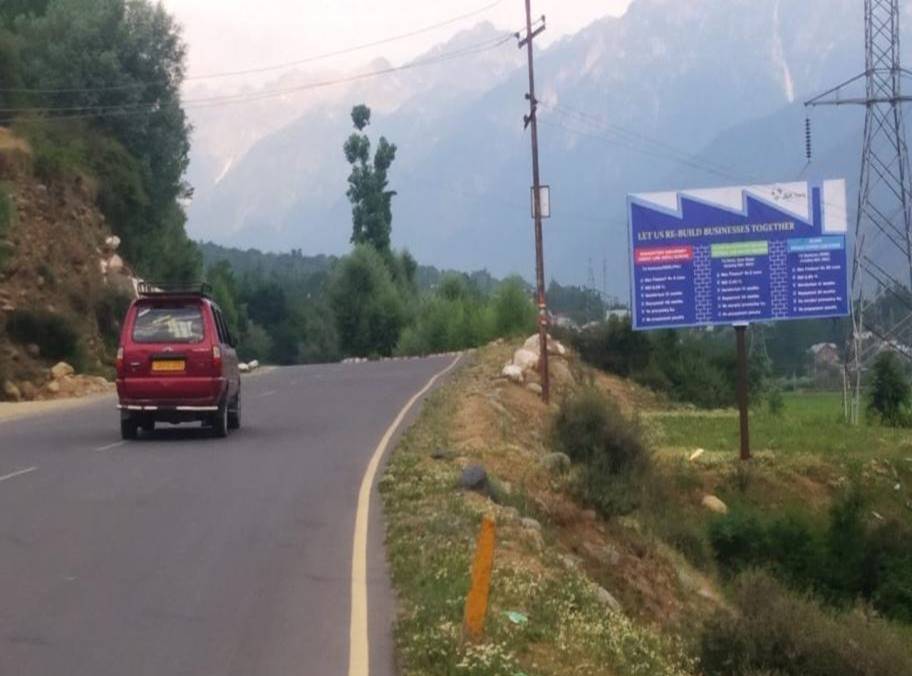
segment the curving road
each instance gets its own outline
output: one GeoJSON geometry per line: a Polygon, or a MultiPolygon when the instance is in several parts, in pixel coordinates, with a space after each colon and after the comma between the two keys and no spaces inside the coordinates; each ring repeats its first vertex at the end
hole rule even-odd
{"type": "MultiPolygon", "coordinates": [[[[74,409],[0,423],[0,673],[4,676],[329,676],[349,674],[353,538],[359,487],[382,436],[409,400],[453,361],[453,357],[360,364],[283,368],[244,379],[244,428],[225,440],[209,439],[196,428],[165,428],[132,443],[120,443],[113,398],[98,399],[74,409]]],[[[391,630],[393,603],[384,561],[379,503],[374,489],[370,497],[367,569],[370,674],[380,676],[394,673],[391,630]]]]}

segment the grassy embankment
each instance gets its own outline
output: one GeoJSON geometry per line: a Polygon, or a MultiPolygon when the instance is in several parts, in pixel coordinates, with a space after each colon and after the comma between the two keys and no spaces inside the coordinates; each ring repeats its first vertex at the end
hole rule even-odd
{"type": "Polygon", "coordinates": [[[780,417],[758,410],[752,416],[756,460],[747,467],[737,461],[737,417],[733,411],[699,412],[670,405],[629,382],[584,369],[573,361],[558,364],[557,403],[588,383],[614,399],[626,416],[638,417],[652,455],[650,475],[634,490],[636,506],[625,515],[598,514],[580,498],[580,467],[558,472],[544,460],[551,451],[550,421],[559,404],[546,409],[531,391],[497,378],[512,346],[487,346],[444,388],[429,398],[420,417],[393,455],[381,484],[388,524],[388,551],[401,608],[396,634],[403,674],[611,674],[760,673],[749,664],[773,664],[778,650],[796,665],[818,650],[836,654],[839,642],[848,647],[830,663],[819,662],[832,673],[908,673],[903,647],[912,634],[899,623],[885,624],[864,607],[854,613],[823,606],[766,578],[746,582],[768,589],[769,608],[747,609],[744,604],[758,602],[745,592],[745,581],[723,569],[708,532],[720,518],[700,505],[705,494],[719,495],[733,509],[783,511],[797,505],[823,520],[855,476],[871,499],[864,508],[877,519],[909,518],[908,486],[912,484],[912,433],[875,427],[849,428],[840,422],[841,400],[828,394],[788,395],[780,417]],[[483,513],[494,514],[498,531],[486,640],[477,646],[461,641],[462,612],[475,536],[483,513]],[[777,620],[785,626],[803,616],[799,642],[762,655],[751,646],[738,646],[753,661],[725,672],[717,666],[745,656],[725,653],[741,636],[727,636],[718,628],[730,626],[729,617],[743,617],[765,646],[773,641],[761,632],[781,630],[769,616],[795,613],[777,620]],[[462,466],[482,462],[491,480],[488,496],[457,489],[462,466]],[[868,638],[856,644],[837,638],[861,632],[868,638]],[[692,463],[687,458],[699,447],[706,451],[692,463]],[[859,665],[856,671],[839,671],[850,662],[859,665]]]}

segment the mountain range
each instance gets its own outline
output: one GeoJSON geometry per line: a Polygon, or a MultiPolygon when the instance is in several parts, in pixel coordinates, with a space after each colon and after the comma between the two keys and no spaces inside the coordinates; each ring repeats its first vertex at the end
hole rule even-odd
{"type": "MultiPolygon", "coordinates": [[[[552,216],[545,224],[546,274],[565,283],[587,283],[597,273],[596,285],[623,297],[627,287],[626,195],[630,192],[795,180],[800,177],[843,177],[856,182],[864,117],[862,108],[804,110],[804,100],[864,70],[863,6],[855,0],[635,0],[622,17],[606,17],[536,53],[543,181],[551,186],[552,216]],[[815,157],[809,165],[805,160],[804,120],[811,114],[815,157]]],[[[393,238],[425,264],[461,269],[487,268],[497,276],[517,272],[530,279],[534,269],[530,192],[530,143],[522,119],[527,110],[525,57],[506,32],[484,23],[459,33],[399,71],[382,59],[366,65],[359,78],[333,87],[311,88],[308,84],[333,78],[328,72],[291,72],[262,90],[291,90],[284,96],[227,108],[191,110],[196,128],[190,177],[196,192],[188,212],[193,237],[231,246],[277,250],[300,249],[306,254],[340,254],[348,248],[351,210],[345,196],[348,169],[341,147],[351,130],[350,108],[363,101],[375,111],[369,132],[375,141],[382,134],[399,147],[390,182],[395,191],[393,238]]],[[[902,20],[912,20],[908,6],[902,20]]]]}

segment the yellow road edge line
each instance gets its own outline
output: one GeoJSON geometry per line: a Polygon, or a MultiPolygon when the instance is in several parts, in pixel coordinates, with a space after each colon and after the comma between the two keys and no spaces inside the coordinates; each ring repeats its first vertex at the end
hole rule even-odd
{"type": "Polygon", "coordinates": [[[361,482],[357,504],[352,553],[350,635],[349,676],[369,676],[369,654],[367,580],[367,557],[370,498],[377,470],[391,440],[404,419],[416,402],[432,388],[438,379],[453,369],[463,357],[460,353],[448,366],[433,376],[421,390],[411,397],[385,432],[371,458],[361,482]]]}

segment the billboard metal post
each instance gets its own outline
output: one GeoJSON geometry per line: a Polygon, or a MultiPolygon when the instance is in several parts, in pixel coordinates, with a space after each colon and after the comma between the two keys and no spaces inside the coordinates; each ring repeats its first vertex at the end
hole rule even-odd
{"type": "Polygon", "coordinates": [[[743,462],[751,459],[749,427],[749,390],[747,339],[747,324],[736,324],[735,328],[737,343],[737,399],[739,411],[740,435],[740,457],[743,462]]]}

